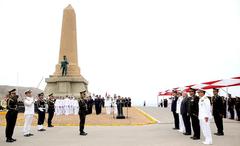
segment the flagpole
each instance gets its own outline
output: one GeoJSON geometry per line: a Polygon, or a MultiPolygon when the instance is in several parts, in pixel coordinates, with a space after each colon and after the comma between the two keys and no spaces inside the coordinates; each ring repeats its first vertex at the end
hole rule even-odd
{"type": "Polygon", "coordinates": [[[19,95],[19,72],[17,72],[17,84],[16,82],[17,90],[17,95],[19,95]]]}

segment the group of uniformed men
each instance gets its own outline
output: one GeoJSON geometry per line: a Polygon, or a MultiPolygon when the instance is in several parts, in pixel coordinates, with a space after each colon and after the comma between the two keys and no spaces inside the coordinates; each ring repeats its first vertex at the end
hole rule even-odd
{"type": "MultiPolygon", "coordinates": [[[[80,99],[78,100],[71,97],[66,96],[66,98],[60,97],[54,97],[52,93],[48,95],[48,99],[44,99],[44,93],[39,93],[36,100],[32,95],[32,90],[27,90],[23,99],[24,107],[24,115],[25,119],[24,123],[23,134],[26,138],[34,135],[30,132],[34,114],[36,108],[38,115],[38,125],[37,127],[38,131],[46,131],[43,126],[45,118],[45,113],[48,112],[48,127],[55,127],[52,125],[52,121],[54,114],[58,115],[65,114],[63,115],[74,114],[79,114],[80,121],[79,126],[80,135],[84,136],[88,134],[84,130],[85,121],[86,115],[91,114],[93,105],[95,104],[96,114],[100,114],[102,107],[106,106],[106,113],[110,115],[113,111],[112,108],[115,108],[114,112],[117,113],[117,106],[115,106],[119,100],[124,101],[122,106],[131,107],[131,98],[126,98],[116,97],[112,98],[108,95],[106,99],[106,105],[105,103],[105,99],[100,96],[101,95],[94,96],[94,101],[91,96],[86,94],[88,92],[84,91],[80,92],[80,99]]],[[[8,111],[6,115],[6,132],[5,130],[6,136],[6,142],[13,142],[17,140],[12,137],[13,133],[16,122],[19,109],[18,108],[18,97],[19,97],[16,93],[16,89],[9,90],[7,101],[7,109],[8,111]]]]}
{"type": "Polygon", "coordinates": [[[202,132],[205,139],[202,144],[212,144],[212,136],[210,126],[210,120],[213,116],[218,131],[213,135],[222,136],[224,135],[223,126],[223,119],[226,109],[224,105],[224,97],[220,96],[219,95],[219,89],[215,88],[213,90],[213,96],[211,97],[206,96],[205,93],[207,91],[200,89],[196,89],[190,88],[189,91],[189,97],[187,93],[188,92],[184,92],[173,90],[172,95],[172,101],[171,110],[173,114],[175,127],[173,129],[183,133],[185,135],[192,135],[191,130],[191,126],[193,130],[193,135],[191,138],[194,140],[199,140],[200,138],[200,128],[202,132]],[[197,97],[196,93],[197,91],[198,95],[197,97]],[[191,125],[192,122],[192,127],[191,125]]]}
{"type": "MultiPolygon", "coordinates": [[[[8,111],[6,115],[6,124],[7,122],[5,134],[6,132],[6,142],[13,142],[17,140],[12,138],[12,137],[17,118],[18,112],[18,97],[19,97],[16,93],[16,89],[13,89],[9,91],[9,94],[7,100],[7,107],[8,111]]],[[[54,105],[55,99],[53,98],[53,94],[49,94],[49,98],[46,102],[43,97],[44,96],[43,92],[38,94],[38,99],[36,103],[38,116],[38,125],[37,127],[38,131],[46,131],[43,127],[44,121],[45,120],[46,104],[48,105],[48,127],[53,127],[52,123],[52,119],[54,114],[54,105]]],[[[32,92],[31,90],[27,90],[26,92],[25,90],[25,96],[23,100],[24,105],[25,109],[24,111],[24,115],[25,121],[24,119],[23,135],[26,137],[34,136],[31,132],[30,134],[34,113],[35,98],[32,96],[32,92]]]]}
{"type": "MultiPolygon", "coordinates": [[[[48,114],[48,127],[54,127],[52,124],[52,120],[54,115],[55,109],[55,104],[56,100],[53,95],[53,93],[49,94],[49,96],[47,100],[44,99],[44,93],[38,93],[38,98],[36,102],[36,106],[38,115],[38,125],[37,127],[38,131],[46,131],[43,126],[45,118],[45,114],[47,110],[48,114]]],[[[7,111],[8,109],[6,116],[6,128],[5,132],[6,138],[6,142],[13,142],[17,140],[12,137],[13,135],[18,113],[18,97],[19,97],[16,93],[16,89],[13,89],[9,91],[9,92],[7,100],[7,111]]],[[[31,127],[33,119],[34,113],[35,98],[32,96],[32,92],[31,90],[27,90],[26,92],[25,90],[25,97],[23,98],[24,108],[25,108],[24,112],[24,116],[25,120],[24,119],[23,135],[26,137],[34,136],[31,132],[31,127]]],[[[80,135],[86,135],[88,134],[84,132],[84,128],[85,120],[87,113],[88,109],[87,104],[85,98],[86,91],[85,91],[80,92],[79,108],[78,113],[80,117],[80,135]]]]}

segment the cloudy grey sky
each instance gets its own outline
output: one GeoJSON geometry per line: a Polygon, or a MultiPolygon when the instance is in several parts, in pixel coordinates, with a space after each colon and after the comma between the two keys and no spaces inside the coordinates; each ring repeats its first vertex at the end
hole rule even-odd
{"type": "MultiPolygon", "coordinates": [[[[81,73],[89,82],[89,88],[91,92],[105,94],[106,91],[113,95],[114,93],[133,97],[136,103],[142,103],[145,99],[149,102],[155,102],[158,91],[181,86],[213,80],[229,78],[240,75],[240,0],[203,0],[199,1],[187,0],[86,0],[0,0],[0,48],[1,52],[0,59],[1,65],[0,80],[0,84],[28,86],[36,87],[43,77],[46,78],[54,72],[58,59],[58,55],[60,44],[60,38],[63,10],[68,4],[72,4],[75,10],[77,18],[77,31],[79,63],[81,69],[81,73]]],[[[239,89],[228,89],[235,94],[240,94],[239,89]]],[[[44,89],[45,85],[44,80],[39,87],[44,89]]]]}

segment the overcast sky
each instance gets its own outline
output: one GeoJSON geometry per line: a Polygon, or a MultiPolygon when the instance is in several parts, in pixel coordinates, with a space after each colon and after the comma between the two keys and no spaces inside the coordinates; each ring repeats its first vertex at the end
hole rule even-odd
{"type": "MultiPolygon", "coordinates": [[[[125,96],[131,96],[136,103],[142,103],[145,99],[149,102],[155,102],[158,91],[181,86],[215,80],[228,78],[240,75],[240,0],[203,0],[199,1],[191,0],[20,0],[0,0],[0,48],[1,52],[0,59],[1,64],[0,79],[0,84],[7,85],[11,85],[30,86],[37,87],[42,78],[48,77],[53,74],[57,63],[60,45],[60,38],[63,9],[70,3],[75,10],[77,19],[77,34],[79,63],[82,75],[89,81],[89,92],[105,94],[106,91],[112,94],[116,93],[125,96]]],[[[40,85],[40,89],[44,89],[45,85],[44,79],[40,85]]],[[[230,89],[235,94],[240,94],[239,87],[238,91],[230,89]]]]}

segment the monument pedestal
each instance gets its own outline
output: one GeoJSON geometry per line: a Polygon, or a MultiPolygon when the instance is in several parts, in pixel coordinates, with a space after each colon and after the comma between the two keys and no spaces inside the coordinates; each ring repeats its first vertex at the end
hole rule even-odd
{"type": "Polygon", "coordinates": [[[79,98],[80,96],[80,92],[86,90],[86,91],[88,90],[87,87],[88,83],[86,79],[85,79],[81,76],[75,76],[77,77],[69,76],[50,76],[50,77],[45,79],[47,86],[45,87],[45,91],[44,91],[47,95],[51,93],[54,93],[54,96],[63,96],[65,97],[66,95],[73,96],[79,98]]]}

